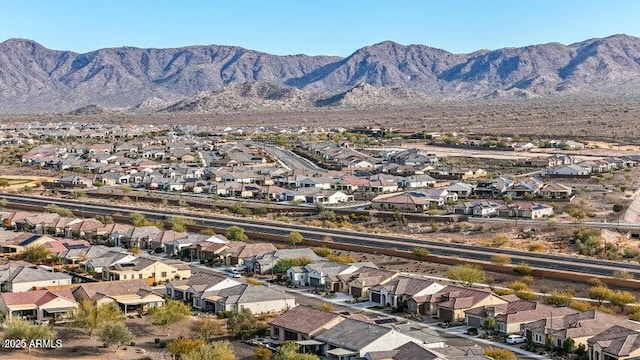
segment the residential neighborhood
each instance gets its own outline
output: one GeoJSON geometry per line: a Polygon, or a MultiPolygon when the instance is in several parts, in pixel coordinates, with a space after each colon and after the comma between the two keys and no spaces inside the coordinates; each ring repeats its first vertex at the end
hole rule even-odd
{"type": "MultiPolygon", "coordinates": [[[[333,250],[333,238],[322,236],[323,247],[309,247],[284,239],[284,244],[244,234],[241,221],[235,230],[199,227],[193,216],[221,213],[233,219],[264,218],[274,223],[368,231],[413,232],[423,221],[432,233],[452,233],[450,241],[455,244],[466,236],[459,223],[477,219],[485,231],[504,231],[504,224],[532,221],[551,223],[559,219],[610,215],[578,209],[597,208],[598,194],[627,194],[626,185],[608,186],[603,179],[629,179],[640,160],[639,156],[592,156],[579,142],[515,142],[495,147],[479,138],[444,144],[435,134],[426,146],[415,141],[398,148],[371,134],[370,143],[345,139],[363,129],[255,129],[152,126],[90,126],[83,124],[2,124],[3,146],[22,148],[16,168],[49,175],[25,188],[11,185],[11,193],[66,199],[139,206],[140,213],[79,216],[56,204],[39,211],[7,207],[0,210],[0,252],[7,262],[0,267],[0,311],[7,320],[19,319],[56,328],[74,326],[87,307],[111,306],[128,319],[152,319],[161,308],[184,304],[192,316],[226,320],[249,312],[264,324],[259,334],[233,344],[275,350],[293,341],[298,352],[326,359],[488,359],[485,349],[490,345],[520,354],[540,352],[559,355],[571,343],[571,350],[602,358],[622,358],[640,349],[616,347],[617,341],[629,341],[640,328],[622,314],[611,315],[611,307],[548,304],[549,291],[530,297],[507,279],[489,287],[453,280],[445,268],[435,276],[422,268],[430,264],[422,254],[411,267],[409,260],[384,261],[384,256],[333,250]],[[449,156],[439,149],[459,151],[497,151],[519,157],[507,163],[499,157],[477,161],[471,156],[449,156]],[[141,214],[147,209],[174,210],[191,217],[173,214],[154,220],[141,214]],[[473,346],[462,346],[448,343],[447,336],[467,338],[473,346]],[[327,133],[341,135],[342,139],[308,140],[327,133]],[[517,346],[509,342],[512,336],[521,337],[517,346]],[[36,249],[47,256],[34,258],[36,249]],[[576,330],[587,325],[590,331],[576,330]]],[[[517,238],[527,239],[527,246],[552,246],[529,243],[545,233],[530,229],[517,230],[517,238]]],[[[501,240],[480,239],[481,243],[518,245],[505,234],[501,240]]],[[[633,315],[633,308],[623,308],[622,313],[633,315]]]]}

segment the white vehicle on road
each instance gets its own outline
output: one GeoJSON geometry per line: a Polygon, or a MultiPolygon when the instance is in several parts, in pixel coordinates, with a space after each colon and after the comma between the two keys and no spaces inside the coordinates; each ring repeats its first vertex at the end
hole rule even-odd
{"type": "Polygon", "coordinates": [[[509,344],[518,344],[526,342],[527,339],[523,336],[519,335],[509,335],[506,339],[506,343],[509,344]]]}

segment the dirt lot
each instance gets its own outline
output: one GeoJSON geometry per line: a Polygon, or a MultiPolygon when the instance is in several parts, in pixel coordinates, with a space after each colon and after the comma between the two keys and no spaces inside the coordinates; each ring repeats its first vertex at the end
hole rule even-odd
{"type": "Polygon", "coordinates": [[[572,136],[620,139],[635,142],[639,134],[635,124],[640,112],[640,102],[632,98],[607,98],[571,97],[567,96],[554,99],[534,99],[523,101],[493,100],[486,99],[462,102],[439,102],[427,103],[419,107],[333,108],[312,109],[305,111],[248,113],[244,112],[221,114],[173,114],[163,113],[134,115],[114,114],[106,116],[32,115],[4,115],[0,121],[36,121],[47,122],[64,121],[117,123],[182,124],[239,126],[243,125],[270,126],[302,125],[309,126],[336,127],[381,125],[397,128],[414,128],[419,130],[487,134],[514,134],[539,136],[572,136]]]}
{"type": "MultiPolygon", "coordinates": [[[[193,333],[187,328],[191,319],[170,328],[168,337],[160,327],[151,324],[146,317],[126,320],[126,324],[135,337],[136,346],[128,346],[117,349],[107,349],[102,347],[97,335],[90,339],[88,335],[81,331],[60,326],[55,328],[63,342],[62,347],[54,350],[33,350],[29,353],[23,350],[0,352],[0,358],[20,360],[35,359],[44,359],[61,360],[65,359],[98,360],[136,360],[141,359],[167,360],[171,359],[168,352],[155,343],[154,339],[158,338],[162,340],[174,339],[180,336],[190,337],[193,333]]],[[[252,360],[254,348],[251,346],[238,341],[232,341],[238,360],[252,360]]]]}

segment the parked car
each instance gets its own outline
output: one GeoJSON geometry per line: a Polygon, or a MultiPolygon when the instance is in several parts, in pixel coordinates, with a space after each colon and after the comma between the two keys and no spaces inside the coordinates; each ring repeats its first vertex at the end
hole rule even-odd
{"type": "Polygon", "coordinates": [[[237,278],[239,278],[243,276],[239,273],[235,271],[230,271],[228,273],[227,271],[227,275],[230,277],[237,278]]]}
{"type": "Polygon", "coordinates": [[[509,335],[506,339],[506,343],[509,344],[518,344],[526,342],[526,338],[524,336],[518,335],[509,335]]]}
{"type": "Polygon", "coordinates": [[[232,268],[231,267],[230,271],[241,273],[248,271],[246,266],[236,266],[232,268]]]}

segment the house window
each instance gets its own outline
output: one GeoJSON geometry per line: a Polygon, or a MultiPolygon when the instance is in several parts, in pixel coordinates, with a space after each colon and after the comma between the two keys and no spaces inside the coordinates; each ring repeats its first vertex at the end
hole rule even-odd
{"type": "Polygon", "coordinates": [[[273,335],[274,336],[279,337],[280,329],[277,327],[273,327],[272,331],[273,335]]]}
{"type": "Polygon", "coordinates": [[[139,274],[139,279],[142,279],[142,274],[139,274]]]}
{"type": "Polygon", "coordinates": [[[166,278],[167,276],[167,272],[161,272],[161,277],[166,278]]]}
{"type": "Polygon", "coordinates": [[[124,280],[128,279],[127,278],[127,275],[123,275],[122,278],[124,280]]]}

